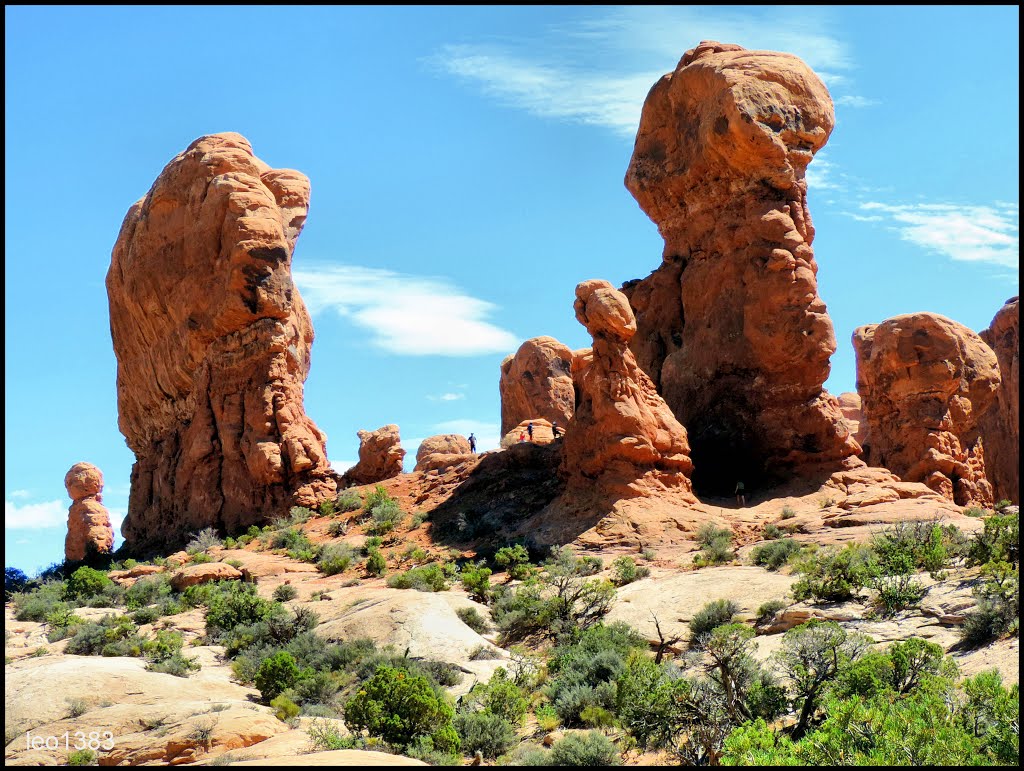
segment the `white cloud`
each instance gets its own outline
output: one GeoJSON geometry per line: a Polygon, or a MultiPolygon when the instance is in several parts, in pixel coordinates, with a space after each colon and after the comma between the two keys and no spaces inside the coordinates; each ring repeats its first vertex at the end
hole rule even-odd
{"type": "Polygon", "coordinates": [[[836,105],[850,106],[856,108],[861,108],[881,105],[880,101],[857,95],[843,95],[834,100],[836,105]]]}
{"type": "Polygon", "coordinates": [[[56,500],[38,503],[19,504],[5,499],[5,529],[28,529],[66,527],[67,522],[69,501],[67,505],[61,500],[56,500]]]}
{"type": "Polygon", "coordinates": [[[344,474],[349,469],[356,465],[357,460],[329,460],[330,465],[334,471],[340,474],[344,474]]]}
{"type": "Polygon", "coordinates": [[[924,203],[893,205],[873,201],[860,204],[861,210],[871,212],[870,216],[887,223],[898,232],[902,239],[955,260],[986,263],[1015,268],[1019,267],[1019,216],[1016,204],[997,203],[992,206],[924,203]]]}
{"type": "Polygon", "coordinates": [[[311,313],[317,314],[330,309],[369,331],[371,343],[391,353],[406,355],[470,356],[493,353],[504,353],[518,345],[520,341],[515,335],[484,320],[497,308],[494,304],[468,295],[445,279],[405,275],[386,270],[347,265],[328,265],[293,272],[293,276],[311,313]]]}
{"type": "Polygon", "coordinates": [[[834,180],[833,176],[835,169],[832,163],[823,157],[824,152],[820,152],[813,159],[808,167],[805,174],[809,191],[832,189],[839,189],[840,185],[834,180]]]}
{"type": "Polygon", "coordinates": [[[428,395],[426,398],[432,401],[439,401],[450,402],[465,399],[465,393],[452,393],[450,392],[439,395],[428,395]]]}
{"type": "MultiPolygon", "coordinates": [[[[569,25],[553,26],[536,36],[503,44],[472,44],[446,45],[426,61],[436,69],[477,86],[489,97],[537,116],[606,127],[627,138],[636,132],[642,105],[651,86],[665,73],[672,70],[685,50],[706,39],[739,44],[747,48],[791,52],[802,58],[832,89],[847,85],[850,79],[836,71],[851,69],[854,58],[845,43],[826,30],[831,23],[823,11],[774,9],[758,14],[731,11],[713,7],[674,7],[602,9],[602,15],[569,25]]],[[[872,102],[865,96],[840,96],[837,102],[862,107],[872,102]]]]}
{"type": "Polygon", "coordinates": [[[30,493],[28,490],[21,489],[15,490],[8,494],[8,497],[22,499],[30,497],[30,493]]]}

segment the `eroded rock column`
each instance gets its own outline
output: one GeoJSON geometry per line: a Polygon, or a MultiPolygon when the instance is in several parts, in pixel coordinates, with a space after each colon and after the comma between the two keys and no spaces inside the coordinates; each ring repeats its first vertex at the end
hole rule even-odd
{"type": "Polygon", "coordinates": [[[688,434],[695,465],[694,483],[699,493],[731,494],[738,479],[748,487],[794,477],[811,469],[841,469],[859,451],[834,397],[823,390],[836,344],[833,327],[818,293],[805,172],[813,156],[825,144],[834,125],[833,103],[822,81],[796,56],[704,41],[651,89],[645,103],[625,184],[665,239],[663,262],[649,277],[623,286],[636,316],[637,332],[629,345],[688,434]]]}
{"type": "Polygon", "coordinates": [[[128,514],[122,529],[129,544],[172,542],[197,529],[211,525],[232,533],[297,504],[314,506],[337,491],[325,450],[326,437],[303,410],[303,384],[309,370],[313,331],[310,318],[290,275],[292,252],[307,215],[310,182],[298,171],[272,169],[256,157],[248,141],[236,133],[200,137],[165,167],[146,196],[129,208],[115,246],[107,279],[112,338],[118,362],[119,426],[137,460],[133,468],[128,514]]]}
{"type": "Polygon", "coordinates": [[[68,495],[73,501],[69,511],[65,544],[65,559],[70,562],[83,560],[90,554],[110,553],[113,549],[114,536],[108,511],[102,504],[103,477],[101,471],[94,465],[84,462],[80,462],[71,467],[67,473],[64,482],[68,495]]]}
{"type": "Polygon", "coordinates": [[[564,428],[573,414],[575,398],[571,369],[573,354],[570,348],[552,337],[542,336],[526,340],[514,355],[510,355],[502,362],[499,389],[501,400],[501,434],[507,434],[522,422],[540,418],[564,428]]]}
{"type": "Polygon", "coordinates": [[[360,442],[358,463],[344,474],[345,481],[357,485],[371,484],[400,475],[403,471],[403,463],[406,452],[401,446],[399,427],[393,423],[373,431],[361,430],[357,432],[360,442]]]}
{"type": "Polygon", "coordinates": [[[995,401],[1001,380],[995,354],[974,331],[936,313],[915,313],[893,317],[879,324],[860,327],[854,332],[853,342],[857,358],[857,389],[862,400],[864,451],[868,464],[888,468],[906,482],[920,482],[959,505],[992,506],[992,488],[985,474],[985,454],[979,428],[979,419],[995,401]]]}

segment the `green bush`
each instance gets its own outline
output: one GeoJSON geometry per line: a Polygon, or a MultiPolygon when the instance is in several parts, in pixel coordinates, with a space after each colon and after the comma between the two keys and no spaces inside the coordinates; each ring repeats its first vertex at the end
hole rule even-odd
{"type": "Polygon", "coordinates": [[[65,599],[83,601],[102,594],[105,590],[114,585],[114,582],[103,572],[84,566],[77,569],[68,580],[65,591],[65,599]]]}
{"type": "Polygon", "coordinates": [[[327,532],[330,536],[335,538],[343,536],[348,533],[349,525],[349,521],[339,519],[331,522],[328,526],[327,532]]]}
{"type": "Polygon", "coordinates": [[[10,601],[15,594],[23,592],[28,582],[28,578],[24,572],[19,569],[12,567],[5,567],[5,581],[4,586],[5,602],[10,601]]]}
{"type": "Polygon", "coordinates": [[[877,556],[881,572],[886,575],[899,575],[911,573],[918,569],[926,569],[935,578],[940,578],[944,568],[948,566],[952,554],[960,548],[958,543],[962,536],[955,526],[944,527],[935,521],[920,522],[900,522],[888,527],[874,537],[871,545],[877,556]]]}
{"type": "Polygon", "coordinates": [[[397,747],[405,747],[421,736],[429,736],[435,748],[443,752],[459,749],[459,739],[452,724],[454,712],[443,694],[437,691],[424,676],[388,666],[379,666],[372,678],[363,683],[356,695],[344,705],[345,722],[350,730],[357,733],[363,730],[397,747]]]}
{"type": "Polygon", "coordinates": [[[490,626],[485,618],[473,606],[468,606],[457,609],[456,615],[470,628],[479,634],[483,634],[490,630],[490,626]]]}
{"type": "Polygon", "coordinates": [[[898,574],[896,575],[884,575],[874,579],[873,586],[879,591],[878,603],[884,615],[891,615],[898,611],[917,605],[926,593],[926,589],[909,574],[898,574]]]}
{"type": "Polygon", "coordinates": [[[270,705],[275,711],[275,716],[284,723],[292,718],[297,717],[301,711],[299,706],[283,694],[281,694],[270,700],[270,705]]]}
{"type": "Polygon", "coordinates": [[[751,553],[753,564],[765,567],[770,570],[777,571],[803,550],[801,544],[794,539],[786,537],[762,545],[754,548],[751,553]]]}
{"type": "Polygon", "coordinates": [[[390,576],[387,580],[387,585],[392,588],[405,589],[414,589],[418,591],[431,592],[446,591],[450,586],[442,568],[435,563],[423,566],[412,568],[406,572],[390,576]]]}
{"type": "Polygon", "coordinates": [[[788,519],[796,517],[796,512],[792,508],[788,506],[784,506],[781,513],[781,519],[788,519]]]}
{"type": "Polygon", "coordinates": [[[838,551],[831,549],[823,550],[798,562],[795,569],[802,577],[793,585],[792,591],[797,602],[810,598],[821,601],[841,601],[851,599],[872,582],[881,572],[874,553],[870,547],[859,545],[850,545],[838,551]]]}
{"type": "Polygon", "coordinates": [[[966,615],[961,631],[961,639],[970,646],[982,645],[1010,633],[1019,633],[1019,569],[1005,562],[989,562],[982,569],[983,584],[975,588],[974,593],[978,600],[976,609],[966,615]]]}
{"type": "Polygon", "coordinates": [[[210,548],[222,545],[222,541],[219,536],[216,529],[212,527],[207,527],[195,533],[190,541],[186,544],[185,551],[189,554],[193,556],[201,552],[205,552],[210,548]]]}
{"type": "Polygon", "coordinates": [[[363,502],[361,496],[354,490],[348,489],[341,492],[338,496],[335,505],[335,512],[344,513],[357,510],[363,506],[363,502]]]}
{"type": "Polygon", "coordinates": [[[88,766],[93,765],[96,760],[96,753],[92,750],[86,748],[81,750],[73,750],[68,754],[67,761],[67,766],[88,766]]]}
{"type": "Polygon", "coordinates": [[[477,683],[463,699],[460,708],[464,711],[482,710],[500,717],[514,728],[521,727],[528,709],[528,703],[523,691],[508,675],[504,668],[498,668],[487,683],[477,683]]]}
{"type": "Polygon", "coordinates": [[[275,589],[272,595],[273,600],[280,602],[285,602],[293,599],[298,595],[298,590],[292,585],[284,582],[275,589]]]}
{"type": "Polygon", "coordinates": [[[462,752],[469,754],[480,752],[484,758],[495,758],[505,752],[516,743],[516,731],[505,719],[489,712],[483,712],[465,713],[457,715],[454,720],[454,727],[460,739],[462,752]]]}
{"type": "Polygon", "coordinates": [[[169,674],[180,677],[188,677],[190,672],[199,670],[201,667],[197,659],[185,657],[181,653],[177,653],[169,657],[158,661],[153,661],[146,665],[146,670],[169,674]]]}
{"type": "Polygon", "coordinates": [[[784,609],[788,605],[784,600],[778,599],[773,599],[762,604],[757,610],[755,624],[761,626],[769,623],[780,610],[784,609]]]}
{"type": "Polygon", "coordinates": [[[528,550],[521,543],[500,548],[496,553],[494,559],[496,564],[506,570],[511,578],[520,580],[530,577],[531,569],[528,550]]]}
{"type": "Polygon", "coordinates": [[[720,626],[732,623],[739,610],[739,606],[731,600],[723,599],[718,599],[704,605],[692,618],[689,625],[691,636],[691,644],[699,645],[702,638],[720,626]]]}
{"type": "Polygon", "coordinates": [[[731,547],[733,536],[732,531],[726,528],[720,528],[712,522],[702,524],[697,533],[697,541],[702,546],[702,550],[694,559],[694,565],[722,564],[731,561],[735,555],[731,547]]]}
{"type": "Polygon", "coordinates": [[[970,565],[983,565],[990,562],[1006,562],[1016,565],[1018,561],[1019,547],[1019,518],[1017,514],[1008,514],[985,517],[983,530],[976,533],[968,548],[968,559],[970,565]]]}
{"type": "Polygon", "coordinates": [[[142,655],[143,640],[137,636],[137,628],[128,616],[111,616],[104,617],[99,623],[85,623],[74,627],[74,634],[69,638],[65,648],[65,653],[75,655],[134,656],[142,655]]]}
{"type": "Polygon", "coordinates": [[[386,562],[384,557],[380,550],[372,547],[368,552],[368,554],[365,566],[367,572],[372,575],[382,576],[386,571],[386,562]]]}
{"type": "Polygon", "coordinates": [[[553,744],[550,752],[549,765],[560,766],[610,766],[621,765],[621,757],[613,742],[597,730],[584,733],[571,733],[553,744]]]}
{"type": "Polygon", "coordinates": [[[405,515],[396,501],[392,499],[375,505],[370,510],[370,522],[365,531],[377,535],[383,535],[393,531],[401,522],[405,515]]]}
{"type": "Polygon", "coordinates": [[[333,516],[336,509],[336,501],[328,499],[320,502],[316,512],[321,516],[326,517],[333,516]]]}
{"type": "Polygon", "coordinates": [[[237,582],[227,582],[211,595],[205,615],[207,638],[218,639],[238,626],[254,624],[268,619],[273,611],[275,605],[257,596],[255,584],[237,582]]]}
{"type": "Polygon", "coordinates": [[[125,604],[128,609],[136,609],[157,603],[171,596],[172,590],[170,583],[170,575],[166,573],[161,573],[156,575],[141,577],[125,591],[125,604]]]}
{"type": "Polygon", "coordinates": [[[650,575],[650,569],[645,566],[637,566],[636,562],[629,556],[622,556],[613,561],[612,566],[614,574],[614,583],[618,586],[626,585],[640,579],[645,578],[650,575]]]}
{"type": "Polygon", "coordinates": [[[61,581],[47,581],[27,592],[15,596],[14,600],[16,620],[43,622],[52,612],[66,606],[64,599],[66,592],[65,583],[61,581]]]}
{"type": "Polygon", "coordinates": [[[293,656],[286,651],[280,651],[262,660],[255,678],[255,686],[260,692],[264,703],[268,703],[287,689],[291,687],[302,678],[312,676],[312,669],[300,670],[293,656]]]}
{"type": "Polygon", "coordinates": [[[317,563],[318,570],[326,575],[333,575],[345,572],[355,559],[356,555],[355,550],[347,544],[324,546],[320,552],[317,563]]]}
{"type": "Polygon", "coordinates": [[[460,574],[460,580],[464,588],[473,600],[486,604],[490,598],[491,588],[489,579],[492,573],[490,569],[481,565],[465,565],[460,574]]]}
{"type": "Polygon", "coordinates": [[[773,523],[767,523],[764,528],[763,535],[765,540],[773,540],[781,537],[786,532],[773,523]]]}

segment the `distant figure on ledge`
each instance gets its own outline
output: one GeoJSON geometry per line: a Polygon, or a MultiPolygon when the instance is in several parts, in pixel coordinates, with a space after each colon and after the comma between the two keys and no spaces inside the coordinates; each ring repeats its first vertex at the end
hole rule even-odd
{"type": "Polygon", "coordinates": [[[740,507],[745,507],[745,489],[743,481],[738,481],[736,485],[735,492],[737,502],[740,507]]]}
{"type": "Polygon", "coordinates": [[[558,425],[556,421],[552,421],[551,430],[552,428],[552,442],[558,439],[559,434],[559,430],[558,425]]]}
{"type": "Polygon", "coordinates": [[[476,454],[476,439],[473,433],[471,433],[468,438],[469,443],[471,452],[476,454]]]}
{"type": "Polygon", "coordinates": [[[527,427],[528,437],[531,442],[532,442],[533,438],[533,424],[534,423],[530,422],[527,427]]]}

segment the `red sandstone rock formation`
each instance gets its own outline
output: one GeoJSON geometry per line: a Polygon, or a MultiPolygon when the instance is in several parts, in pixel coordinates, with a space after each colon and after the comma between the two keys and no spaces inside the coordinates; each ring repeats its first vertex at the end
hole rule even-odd
{"type": "Polygon", "coordinates": [[[91,552],[100,553],[110,553],[113,548],[114,537],[108,511],[102,504],[103,477],[101,471],[92,464],[82,462],[74,465],[67,473],[64,481],[67,492],[73,503],[69,509],[68,530],[65,541],[65,557],[67,561],[81,561],[91,552]]]}
{"type": "MultiPolygon", "coordinates": [[[[531,418],[521,422],[511,430],[504,435],[500,441],[500,447],[506,449],[520,442],[520,436],[525,436],[527,441],[544,445],[551,444],[554,440],[551,422],[543,418],[531,418]],[[528,426],[532,423],[533,427],[533,438],[529,438],[528,426]]],[[[566,426],[565,422],[558,425],[559,437],[564,433],[566,426]]]]}
{"type": "Polygon", "coordinates": [[[146,196],[129,208],[116,243],[107,280],[112,338],[118,362],[119,427],[136,456],[124,534],[130,544],[180,539],[186,532],[212,525],[230,533],[296,504],[314,506],[337,491],[325,450],[326,437],[303,411],[303,384],[309,370],[313,332],[309,315],[291,279],[290,264],[294,246],[305,220],[309,201],[309,181],[297,171],[272,169],[255,157],[248,141],[236,133],[200,137],[165,167],[146,196]]]}
{"type": "Polygon", "coordinates": [[[860,444],[862,444],[862,434],[860,431],[860,425],[863,418],[861,399],[858,394],[850,392],[845,392],[838,395],[837,401],[844,418],[848,425],[851,436],[860,444]]]}
{"type": "Polygon", "coordinates": [[[981,418],[981,432],[984,439],[986,475],[991,483],[996,501],[1007,499],[1019,504],[1019,453],[1020,449],[1019,430],[1019,305],[1017,297],[1012,297],[997,313],[988,329],[981,332],[980,336],[995,352],[999,365],[1001,384],[997,399],[981,418]]]}
{"type": "Polygon", "coordinates": [[[453,434],[445,434],[432,436],[424,439],[417,450],[415,471],[421,472],[444,469],[454,464],[473,459],[477,456],[471,451],[468,439],[461,435],[453,434]]]}
{"type": "Polygon", "coordinates": [[[344,474],[344,481],[357,485],[372,484],[398,475],[403,472],[403,462],[406,452],[401,446],[398,425],[390,424],[373,431],[361,430],[357,432],[360,442],[358,463],[344,474]]]}
{"type": "Polygon", "coordinates": [[[626,297],[605,281],[589,280],[577,285],[575,308],[577,318],[594,338],[593,348],[573,359],[572,374],[579,396],[573,418],[565,430],[562,472],[570,485],[596,486],[618,498],[628,498],[667,488],[683,492],[688,499],[693,500],[688,476],[692,470],[686,431],[657,392],[653,383],[638,365],[628,344],[636,329],[636,323],[626,297]]]}
{"type": "Polygon", "coordinates": [[[538,417],[565,427],[573,414],[575,399],[572,377],[570,371],[573,355],[572,350],[554,338],[543,336],[525,341],[514,355],[510,355],[502,362],[499,386],[502,407],[501,432],[507,434],[520,423],[538,417]]]}
{"type": "Polygon", "coordinates": [[[852,338],[857,357],[857,389],[862,399],[864,450],[869,465],[886,467],[907,482],[920,482],[959,505],[992,506],[992,488],[985,476],[984,452],[977,421],[995,400],[1000,381],[996,356],[977,334],[960,324],[934,313],[916,313],[893,317],[881,323],[857,328],[852,338]]]}
{"type": "Polygon", "coordinates": [[[815,467],[832,470],[847,466],[860,449],[850,435],[835,398],[823,390],[836,344],[833,328],[817,289],[805,171],[814,154],[824,145],[834,125],[833,103],[822,81],[798,58],[789,54],[746,50],[737,46],[702,41],[651,89],[645,103],[625,184],[665,239],[662,265],[646,278],[623,286],[637,317],[637,333],[629,345],[680,422],[687,427],[696,467],[694,481],[698,489],[730,494],[739,478],[750,488],[766,478],[789,478],[815,467]]]}

